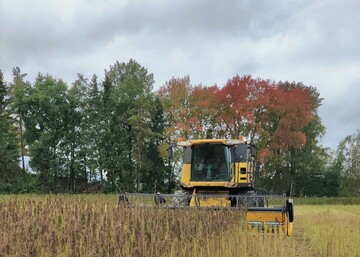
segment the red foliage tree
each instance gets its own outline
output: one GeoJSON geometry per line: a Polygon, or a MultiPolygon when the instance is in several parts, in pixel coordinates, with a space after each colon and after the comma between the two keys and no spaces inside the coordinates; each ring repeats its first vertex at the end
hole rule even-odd
{"type": "Polygon", "coordinates": [[[206,137],[208,131],[213,131],[212,136],[217,137],[237,138],[241,135],[258,142],[259,148],[264,151],[260,156],[270,156],[272,152],[286,152],[293,148],[299,148],[306,143],[306,137],[304,129],[312,120],[313,100],[309,90],[305,87],[285,82],[276,83],[258,78],[254,79],[249,75],[241,77],[236,76],[229,80],[224,87],[220,89],[216,86],[208,87],[202,85],[192,86],[188,76],[181,79],[173,78],[157,91],[163,104],[168,124],[168,135],[174,139],[180,137],[191,138],[206,137]]]}
{"type": "Polygon", "coordinates": [[[199,138],[210,137],[214,136],[212,132],[217,130],[217,124],[216,119],[218,110],[217,99],[217,93],[219,90],[216,85],[208,87],[202,85],[198,85],[192,88],[192,93],[190,99],[190,104],[191,110],[190,112],[191,126],[193,130],[193,136],[199,138]]]}
{"type": "Polygon", "coordinates": [[[236,76],[228,81],[224,87],[219,92],[217,99],[220,110],[218,119],[224,131],[221,134],[228,137],[237,138],[241,135],[254,139],[259,134],[259,126],[257,126],[257,122],[259,122],[259,112],[261,113],[266,105],[266,95],[267,89],[273,84],[268,80],[264,80],[259,78],[255,79],[248,75],[242,77],[236,76]]]}

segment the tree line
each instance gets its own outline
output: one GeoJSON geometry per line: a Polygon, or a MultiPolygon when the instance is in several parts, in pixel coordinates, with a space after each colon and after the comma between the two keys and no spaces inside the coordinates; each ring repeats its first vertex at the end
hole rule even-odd
{"type": "Polygon", "coordinates": [[[179,138],[192,139],[209,137],[236,138],[242,135],[258,144],[258,185],[275,193],[285,192],[297,196],[303,195],[314,196],[360,195],[356,185],[359,181],[359,131],[340,142],[338,149],[333,153],[319,144],[319,139],[326,131],[317,112],[323,100],[315,88],[299,82],[277,82],[248,75],[232,77],[225,85],[192,85],[189,76],[181,78],[172,78],[154,92],[154,75],[134,60],[130,59],[126,64],[117,62],[104,72],[104,78],[101,82],[95,74],[89,79],[80,74],[74,82],[70,85],[50,75],[39,74],[33,83],[26,81],[26,76],[18,67],[14,68],[12,82],[6,83],[0,70],[0,192],[7,193],[47,192],[149,192],[158,191],[171,192],[179,175],[181,158],[180,149],[176,149],[171,160],[167,160],[166,149],[179,138]],[[23,163],[19,164],[22,156],[30,156],[30,165],[33,173],[25,172],[23,163]]]}

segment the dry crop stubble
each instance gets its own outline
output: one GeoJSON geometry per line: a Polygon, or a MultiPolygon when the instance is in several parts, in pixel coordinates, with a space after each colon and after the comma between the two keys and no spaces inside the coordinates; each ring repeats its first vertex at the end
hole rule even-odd
{"type": "MultiPolygon", "coordinates": [[[[299,219],[296,215],[294,237],[248,232],[244,227],[240,212],[229,210],[212,211],[208,210],[187,209],[137,208],[124,208],[117,206],[117,195],[58,195],[35,196],[27,196],[0,196],[0,215],[5,218],[0,220],[0,256],[319,256],[313,254],[322,253],[319,249],[314,246],[317,233],[310,225],[315,223],[314,217],[318,212],[318,208],[313,210],[309,207],[297,207],[299,219]]],[[[352,222],[356,222],[359,213],[353,213],[349,210],[354,216],[352,222]]],[[[357,239],[351,232],[345,232],[344,236],[350,235],[357,239]]]]}

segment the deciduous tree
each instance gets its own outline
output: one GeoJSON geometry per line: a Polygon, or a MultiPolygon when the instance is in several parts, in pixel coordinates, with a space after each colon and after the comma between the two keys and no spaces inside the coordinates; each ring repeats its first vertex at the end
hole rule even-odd
{"type": "Polygon", "coordinates": [[[336,152],[336,156],[332,166],[332,171],[335,173],[339,173],[341,177],[341,188],[340,194],[346,196],[359,196],[360,194],[359,186],[360,180],[360,130],[358,129],[351,135],[349,135],[340,141],[336,152]]]}

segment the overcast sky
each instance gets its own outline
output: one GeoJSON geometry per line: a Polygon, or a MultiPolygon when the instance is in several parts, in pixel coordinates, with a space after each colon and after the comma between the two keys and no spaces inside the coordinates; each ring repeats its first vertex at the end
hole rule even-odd
{"type": "Polygon", "coordinates": [[[336,148],[339,141],[360,127],[360,0],[228,0],[224,1],[206,0],[182,0],[178,1],[162,0],[30,0],[0,0],[0,68],[9,83],[12,79],[11,72],[13,67],[18,66],[23,73],[28,73],[27,80],[33,82],[38,73],[48,74],[61,79],[71,85],[79,72],[90,78],[95,73],[102,80],[104,71],[117,61],[126,63],[131,57],[154,74],[156,90],[172,77],[190,76],[192,84],[214,85],[223,86],[227,80],[238,74],[243,75],[247,74],[265,79],[301,82],[308,86],[315,86],[324,100],[319,112],[327,131],[321,142],[324,146],[336,148]]]}

